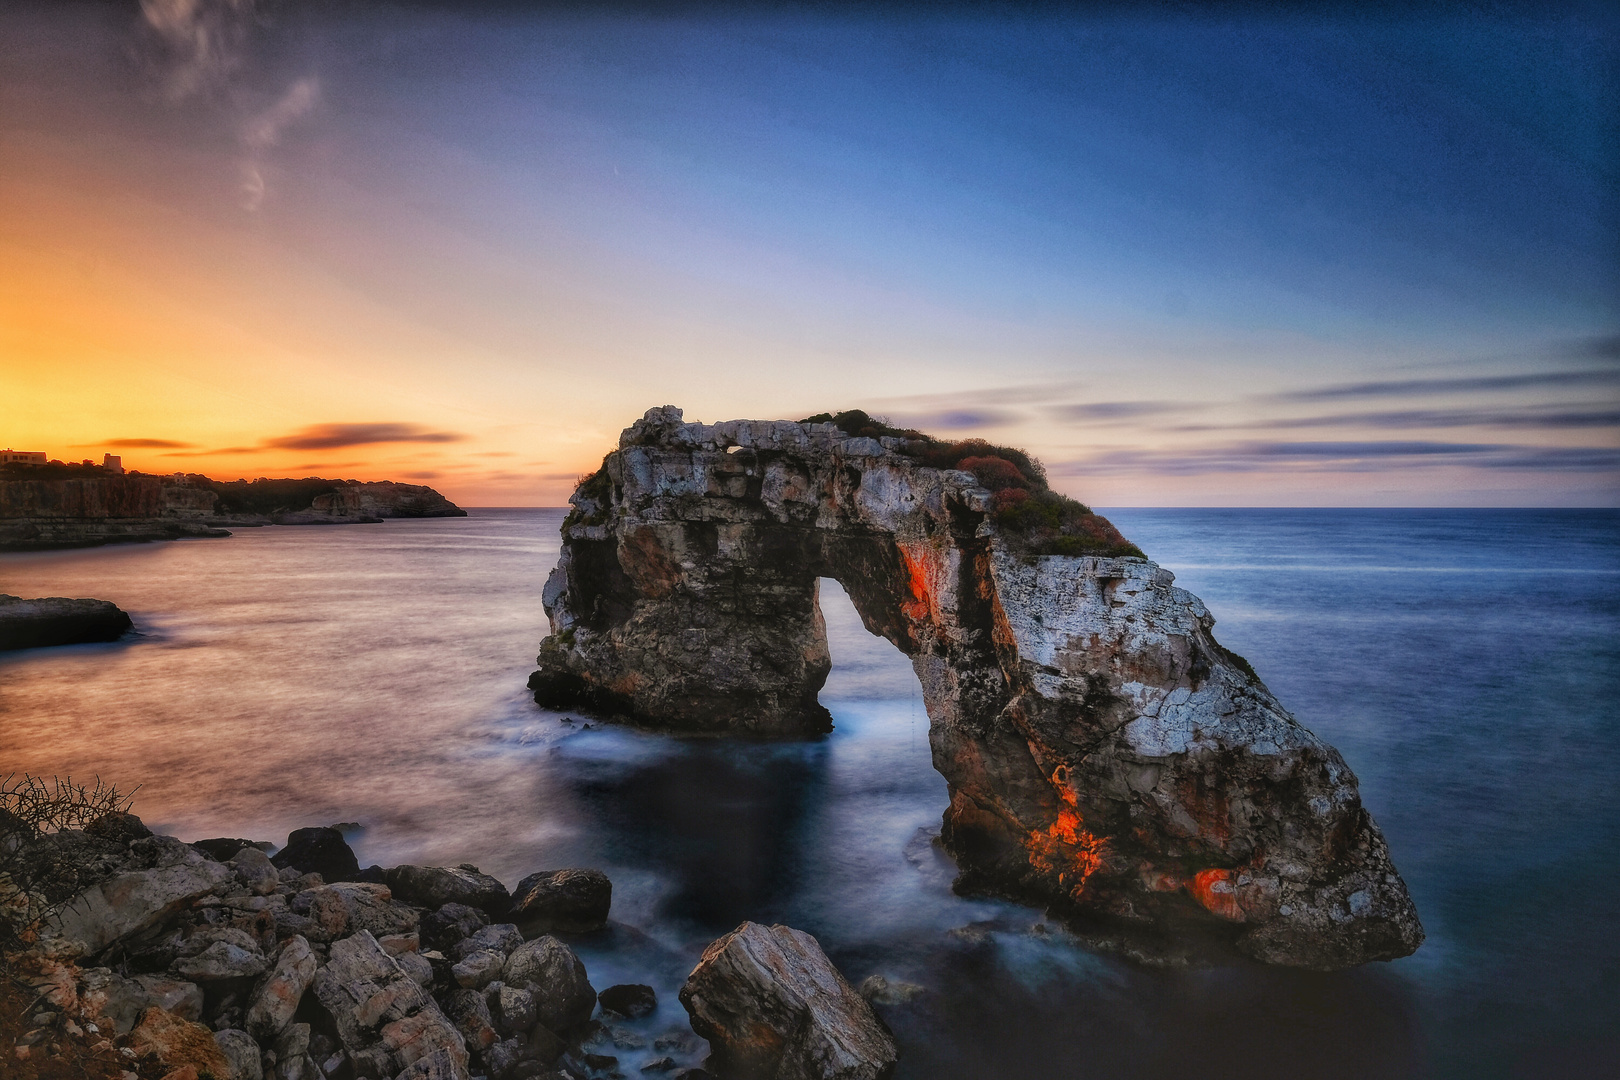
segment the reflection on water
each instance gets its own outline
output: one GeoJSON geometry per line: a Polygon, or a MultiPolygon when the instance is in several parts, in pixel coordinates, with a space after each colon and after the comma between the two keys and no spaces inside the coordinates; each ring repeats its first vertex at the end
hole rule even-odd
{"type": "Polygon", "coordinates": [[[1476,513],[1116,511],[1115,521],[1211,604],[1223,642],[1245,654],[1303,720],[1345,752],[1414,892],[1431,938],[1414,958],[1333,975],[1246,969],[1157,973],[1084,950],[1029,908],[951,894],[949,863],[927,842],[946,804],[911,667],[888,643],[866,634],[836,583],[822,582],[834,669],[823,697],[837,724],[827,739],[788,745],[680,739],[592,724],[536,709],[522,688],[545,625],[538,592],[557,553],[557,511],[475,511],[471,518],[367,526],[245,530],[232,539],[0,557],[0,592],[107,597],[131,611],[143,636],[121,644],[49,650],[0,658],[0,767],[101,776],[142,787],[136,812],[181,836],[242,835],[278,840],[298,825],[357,820],[361,862],[474,862],[510,883],[536,868],[596,864],[614,878],[614,927],[577,943],[596,983],[651,981],[663,1001],[649,1033],[685,1022],[674,993],[704,944],[744,918],[786,922],[815,933],[852,981],[874,973],[927,988],[917,1001],[883,1010],[903,1046],[901,1077],[1541,1075],[1546,1068],[1597,1070],[1614,1058],[1616,950],[1604,927],[1619,913],[1606,877],[1620,850],[1607,801],[1616,765],[1620,580],[1613,515],[1482,516],[1476,513]]]}

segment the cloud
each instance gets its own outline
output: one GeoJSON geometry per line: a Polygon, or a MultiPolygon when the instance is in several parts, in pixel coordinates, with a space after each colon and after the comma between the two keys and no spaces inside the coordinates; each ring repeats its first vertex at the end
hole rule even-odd
{"type": "Polygon", "coordinates": [[[100,443],[76,444],[74,448],[101,447],[128,449],[174,449],[191,447],[196,444],[162,439],[142,438],[121,438],[100,443]]]}
{"type": "Polygon", "coordinates": [[[171,452],[157,455],[163,457],[176,457],[185,458],[208,457],[220,455],[230,455],[253,454],[265,452],[263,447],[228,447],[228,448],[200,450],[180,452],[171,452]]]}
{"type": "Polygon", "coordinates": [[[1074,422],[1088,422],[1125,420],[1141,416],[1160,414],[1180,410],[1184,406],[1162,401],[1123,401],[1068,404],[1050,406],[1046,411],[1062,420],[1074,422]]]}
{"type": "Polygon", "coordinates": [[[241,64],[241,50],[254,16],[255,0],[141,0],[140,6],[143,19],[157,41],[162,56],[160,63],[169,98],[178,101],[217,86],[241,64]]]}
{"type": "Polygon", "coordinates": [[[966,430],[1007,425],[1018,422],[1022,417],[1017,413],[1002,409],[974,408],[958,408],[925,413],[904,413],[904,426],[916,427],[921,430],[966,430]]]}
{"type": "Polygon", "coordinates": [[[1551,447],[1493,443],[1461,443],[1425,440],[1393,440],[1385,441],[1357,441],[1251,442],[1165,451],[1116,450],[1051,465],[1053,475],[1141,474],[1184,475],[1280,471],[1365,472],[1438,465],[1459,465],[1470,468],[1507,469],[1555,472],[1604,472],[1620,470],[1620,448],[1592,447],[1551,447]]]}
{"type": "Polygon", "coordinates": [[[1317,401],[1353,398],[1413,396],[1463,392],[1477,392],[1589,386],[1620,386],[1620,370],[1577,370],[1494,376],[1431,378],[1350,383],[1265,396],[1268,401],[1317,401]]]}
{"type": "Polygon", "coordinates": [[[461,441],[467,437],[459,433],[428,431],[416,424],[400,423],[331,423],[310,426],[294,434],[266,440],[263,446],[274,449],[325,449],[385,443],[445,443],[461,441]]]}
{"type": "Polygon", "coordinates": [[[1277,430],[1324,427],[1359,426],[1392,428],[1511,427],[1549,430],[1603,428],[1620,426],[1620,409],[1585,410],[1564,408],[1560,409],[1430,409],[1374,411],[1276,419],[1229,425],[1182,425],[1169,429],[1180,432],[1251,430],[1277,430]]]}
{"type": "Polygon", "coordinates": [[[285,129],[313,109],[320,96],[320,81],[311,75],[293,82],[278,100],[244,124],[239,137],[248,153],[242,164],[241,192],[243,209],[256,212],[262,204],[267,189],[260,164],[263,154],[278,144],[285,129]]]}

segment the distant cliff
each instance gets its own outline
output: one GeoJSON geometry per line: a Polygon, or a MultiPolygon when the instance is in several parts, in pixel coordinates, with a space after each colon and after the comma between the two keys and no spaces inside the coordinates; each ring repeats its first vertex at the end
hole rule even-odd
{"type": "Polygon", "coordinates": [[[148,475],[137,473],[117,474],[95,466],[65,465],[0,467],[0,550],[32,550],[192,537],[230,536],[226,526],[373,523],[387,518],[465,516],[465,512],[432,488],[420,485],[311,478],[292,480],[218,481],[199,474],[148,475]]]}

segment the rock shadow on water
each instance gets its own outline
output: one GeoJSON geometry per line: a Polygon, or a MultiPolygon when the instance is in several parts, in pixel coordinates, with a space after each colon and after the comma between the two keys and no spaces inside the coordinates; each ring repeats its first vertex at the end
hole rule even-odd
{"type": "Polygon", "coordinates": [[[1050,941],[1028,950],[1027,934],[990,932],[936,951],[915,975],[929,990],[912,1002],[875,1006],[903,1048],[896,1079],[964,1080],[987,1077],[1031,1077],[1236,1078],[1394,1078],[1428,1076],[1428,1066],[1409,992],[1390,972],[1366,969],[1321,973],[1247,966],[1154,972],[1115,958],[1084,957],[1077,972],[1050,951],[1066,947],[1050,941]]]}
{"type": "Polygon", "coordinates": [[[773,745],[727,739],[685,741],[616,732],[574,736],[552,760],[555,778],[590,822],[589,836],[579,837],[579,857],[650,869],[664,887],[651,914],[659,922],[671,922],[710,936],[730,930],[745,919],[767,922],[785,918],[803,881],[806,832],[829,793],[829,755],[825,742],[773,745]],[[628,755],[613,752],[625,738],[636,740],[628,755]]]}

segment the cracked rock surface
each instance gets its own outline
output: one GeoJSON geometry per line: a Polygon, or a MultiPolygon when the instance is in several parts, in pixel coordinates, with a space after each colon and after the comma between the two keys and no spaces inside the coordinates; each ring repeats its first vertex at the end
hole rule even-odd
{"type": "Polygon", "coordinates": [[[811,737],[831,727],[817,696],[831,667],[815,584],[824,575],[842,583],[866,626],[909,655],[926,699],[933,759],[951,792],[940,839],[961,867],[958,889],[1012,894],[1079,922],[1236,950],[1262,962],[1328,970],[1411,954],[1424,939],[1415,908],[1342,757],[1289,714],[1243,660],[1217,643],[1210,612],[1166,570],[1141,557],[1027,555],[996,530],[992,494],[967,472],[921,466],[898,439],[851,438],[833,425],[770,421],[685,423],[679,408],[651,409],[573,494],[560,560],[542,594],[551,625],[530,684],[539,703],[668,730],[773,737],[811,737]]]}

